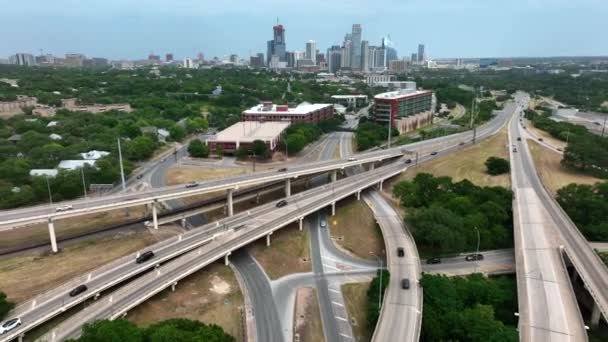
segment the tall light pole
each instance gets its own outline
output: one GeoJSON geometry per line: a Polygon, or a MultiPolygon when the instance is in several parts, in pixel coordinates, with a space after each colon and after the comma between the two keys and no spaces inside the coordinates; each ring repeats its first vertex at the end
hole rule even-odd
{"type": "Polygon", "coordinates": [[[608,114],[607,112],[604,116],[604,121],[602,129],[601,137],[604,137],[605,130],[606,128],[606,123],[608,118],[608,114]]]}
{"type": "Polygon", "coordinates": [[[392,108],[389,112],[388,133],[388,138],[387,147],[389,150],[391,146],[391,142],[392,124],[392,108]]]}
{"type": "Polygon", "coordinates": [[[383,263],[382,259],[372,252],[370,250],[370,255],[372,255],[377,258],[380,264],[380,275],[379,282],[380,280],[378,292],[379,292],[378,303],[378,307],[380,311],[382,300],[382,289],[383,281],[382,283],[383,267],[383,263]]]}
{"type": "Polygon", "coordinates": [[[126,188],[124,170],[122,156],[121,150],[120,137],[117,138],[118,145],[119,159],[121,175],[122,185],[122,189],[125,190],[126,188]]]}
{"type": "Polygon", "coordinates": [[[45,176],[45,177],[47,185],[48,192],[50,205],[52,208],[53,204],[52,195],[50,187],[50,184],[48,179],[48,175],[45,176]]]}
{"type": "Polygon", "coordinates": [[[286,160],[288,160],[288,145],[287,138],[286,136],[284,140],[285,146],[286,160]]]}

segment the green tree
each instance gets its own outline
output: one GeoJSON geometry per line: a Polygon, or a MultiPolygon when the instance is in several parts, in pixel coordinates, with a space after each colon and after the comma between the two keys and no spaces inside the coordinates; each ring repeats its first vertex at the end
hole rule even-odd
{"type": "Polygon", "coordinates": [[[502,158],[494,157],[492,156],[487,159],[485,163],[486,169],[487,169],[487,173],[491,175],[497,175],[501,174],[508,173],[510,169],[510,165],[508,160],[502,158]]]}
{"type": "Polygon", "coordinates": [[[235,151],[235,157],[238,159],[242,160],[247,159],[247,158],[249,155],[249,151],[246,147],[242,146],[235,151]]]}
{"type": "Polygon", "coordinates": [[[188,152],[190,156],[197,158],[207,158],[209,155],[209,149],[207,145],[203,143],[198,139],[194,139],[196,140],[191,141],[188,147],[188,152]]]}
{"type": "Polygon", "coordinates": [[[127,146],[127,154],[130,160],[143,160],[151,157],[155,150],[157,146],[156,142],[153,138],[148,135],[143,135],[137,137],[129,142],[127,146]]]}
{"type": "Polygon", "coordinates": [[[204,131],[208,129],[208,123],[206,119],[201,117],[194,117],[192,118],[188,118],[186,122],[186,129],[188,133],[200,132],[204,131]]]}
{"type": "Polygon", "coordinates": [[[185,137],[186,133],[185,129],[177,125],[172,125],[169,129],[170,135],[172,140],[177,141],[181,141],[185,137]]]}
{"type": "Polygon", "coordinates": [[[75,341],[84,342],[97,342],[101,341],[114,342],[143,342],[143,332],[134,324],[124,319],[112,320],[114,321],[104,320],[97,321],[85,324],[82,330],[82,335],[75,341]]]}
{"type": "Polygon", "coordinates": [[[215,150],[216,155],[220,157],[221,159],[224,155],[224,146],[221,144],[217,144],[215,150]]]}
{"type": "Polygon", "coordinates": [[[270,153],[268,147],[264,141],[260,140],[254,140],[253,142],[252,149],[256,156],[259,157],[265,158],[269,157],[270,153]]]}
{"type": "Polygon", "coordinates": [[[7,297],[5,293],[0,291],[0,321],[3,319],[14,306],[15,305],[11,302],[7,300],[7,297]]]}

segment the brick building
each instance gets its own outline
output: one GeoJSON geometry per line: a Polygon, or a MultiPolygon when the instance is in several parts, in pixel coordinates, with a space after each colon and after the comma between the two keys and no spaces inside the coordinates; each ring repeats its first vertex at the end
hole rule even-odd
{"type": "Polygon", "coordinates": [[[318,123],[319,121],[332,118],[334,114],[334,106],[331,104],[302,104],[294,108],[291,108],[286,105],[273,104],[272,102],[264,102],[243,112],[242,113],[241,121],[255,121],[264,122],[268,121],[289,122],[297,122],[318,123]]]}

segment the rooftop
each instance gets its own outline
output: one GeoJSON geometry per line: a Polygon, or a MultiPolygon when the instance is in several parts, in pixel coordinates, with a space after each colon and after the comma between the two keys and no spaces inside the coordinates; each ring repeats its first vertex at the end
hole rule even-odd
{"type": "Polygon", "coordinates": [[[279,135],[289,126],[290,122],[264,122],[262,123],[254,121],[246,121],[242,122],[238,122],[231,126],[220,132],[211,140],[220,141],[229,141],[252,142],[255,140],[261,140],[266,141],[274,139],[279,135]]]}
{"type": "Polygon", "coordinates": [[[84,167],[86,165],[94,166],[95,164],[95,160],[63,160],[59,163],[58,168],[60,169],[64,169],[73,170],[84,167]]]}
{"type": "Polygon", "coordinates": [[[314,111],[322,109],[328,106],[332,106],[332,104],[301,104],[294,108],[290,108],[285,105],[279,105],[269,102],[256,105],[248,110],[244,111],[244,113],[249,114],[267,113],[271,114],[278,113],[283,114],[298,115],[302,115],[307,114],[314,111]]]}
{"type": "Polygon", "coordinates": [[[418,95],[425,94],[429,94],[433,92],[429,90],[421,90],[403,89],[399,89],[399,90],[382,93],[378,94],[373,97],[376,99],[396,99],[405,98],[418,95]]]}
{"type": "Polygon", "coordinates": [[[340,99],[357,98],[363,98],[367,99],[367,95],[357,94],[359,95],[332,95],[331,98],[340,99]]]}

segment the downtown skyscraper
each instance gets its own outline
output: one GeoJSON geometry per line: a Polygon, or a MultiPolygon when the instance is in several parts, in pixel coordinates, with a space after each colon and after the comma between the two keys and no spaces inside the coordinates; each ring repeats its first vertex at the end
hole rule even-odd
{"type": "Polygon", "coordinates": [[[273,31],[274,39],[267,42],[267,64],[269,64],[273,56],[277,57],[279,61],[284,62],[286,61],[286,53],[285,30],[283,25],[277,23],[277,25],[273,26],[273,31]]]}
{"type": "Polygon", "coordinates": [[[362,29],[360,24],[352,24],[352,31],[350,36],[351,40],[350,63],[351,69],[356,70],[362,70],[362,54],[361,45],[362,33],[362,29]]]}

